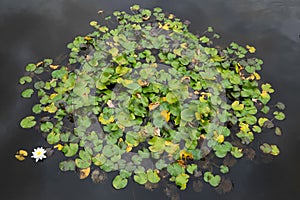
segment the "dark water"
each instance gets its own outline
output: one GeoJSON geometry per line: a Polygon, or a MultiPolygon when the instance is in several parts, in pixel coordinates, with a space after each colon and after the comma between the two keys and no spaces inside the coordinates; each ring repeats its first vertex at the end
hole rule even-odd
{"type": "Polygon", "coordinates": [[[93,184],[89,179],[81,181],[74,173],[61,173],[58,168],[58,163],[62,158],[58,155],[37,164],[30,159],[22,163],[15,160],[13,156],[18,148],[31,149],[36,146],[46,145],[38,133],[32,130],[22,130],[19,126],[19,120],[30,112],[30,103],[20,98],[21,87],[17,83],[19,77],[23,74],[25,65],[30,62],[35,62],[47,57],[55,58],[67,52],[66,45],[77,35],[87,34],[90,30],[88,23],[92,20],[98,18],[97,11],[101,9],[109,14],[114,10],[126,9],[137,1],[144,7],[150,8],[158,6],[163,8],[166,12],[170,12],[183,19],[191,21],[191,30],[195,33],[201,33],[209,26],[213,26],[222,37],[220,43],[226,45],[231,41],[235,41],[244,45],[249,44],[256,46],[258,56],[264,60],[262,78],[273,85],[276,91],[273,97],[284,102],[287,107],[286,113],[287,119],[282,123],[283,135],[280,139],[274,136],[273,142],[278,144],[282,153],[270,163],[252,162],[243,159],[231,169],[230,175],[234,184],[234,188],[232,192],[225,195],[220,195],[206,185],[202,193],[193,192],[189,184],[187,191],[179,193],[182,200],[203,199],[261,200],[300,199],[300,137],[299,126],[300,70],[300,0],[294,0],[225,0],[144,0],[140,1],[122,0],[92,0],[88,1],[78,0],[57,0],[53,1],[41,0],[0,0],[0,23],[1,45],[0,52],[1,68],[0,79],[1,83],[0,92],[1,96],[0,107],[0,153],[1,157],[0,168],[0,198],[4,200],[34,199],[75,199],[149,199],[153,200],[168,199],[159,188],[151,193],[131,182],[126,190],[116,191],[110,186],[110,179],[104,184],[93,184]]]}

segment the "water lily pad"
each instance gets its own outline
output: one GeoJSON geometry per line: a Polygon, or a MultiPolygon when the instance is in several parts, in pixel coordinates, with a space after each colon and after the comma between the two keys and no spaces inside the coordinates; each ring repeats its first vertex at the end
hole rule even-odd
{"type": "Polygon", "coordinates": [[[221,171],[224,175],[225,174],[229,172],[229,168],[227,166],[223,165],[221,165],[220,168],[220,173],[221,171]]]}
{"type": "Polygon", "coordinates": [[[160,181],[160,177],[158,176],[157,172],[150,169],[148,170],[147,171],[147,178],[150,183],[158,183],[160,181]]]}
{"type": "Polygon", "coordinates": [[[144,185],[148,180],[147,174],[143,172],[138,172],[140,173],[135,173],[134,177],[133,177],[135,182],[139,184],[144,185]]]}
{"type": "Polygon", "coordinates": [[[52,132],[48,134],[47,137],[47,142],[50,144],[54,144],[60,141],[60,134],[58,133],[52,132]]]}
{"type": "Polygon", "coordinates": [[[214,175],[210,172],[208,171],[204,173],[204,181],[209,183],[211,186],[216,187],[220,184],[221,180],[221,177],[218,175],[214,175]]]}
{"type": "Polygon", "coordinates": [[[125,188],[128,182],[129,181],[125,178],[123,178],[119,175],[117,175],[113,180],[113,182],[112,183],[114,188],[117,189],[121,189],[125,188]]]}
{"type": "Polygon", "coordinates": [[[242,149],[241,149],[237,147],[232,147],[231,152],[232,155],[236,158],[241,158],[243,156],[242,149]]]}
{"type": "Polygon", "coordinates": [[[282,132],[280,128],[278,127],[276,127],[275,130],[275,134],[280,136],[281,134],[282,136],[282,132]]]}
{"type": "Polygon", "coordinates": [[[273,113],[275,118],[278,120],[284,120],[285,118],[285,114],[282,112],[275,111],[274,113],[273,113]]]}
{"type": "Polygon", "coordinates": [[[33,116],[28,116],[24,118],[23,118],[20,123],[20,126],[23,128],[31,128],[36,125],[35,117],[33,116]]]}
{"type": "Polygon", "coordinates": [[[90,167],[86,167],[88,168],[80,169],[79,172],[79,177],[80,179],[84,179],[88,177],[90,173],[90,167]]]}
{"type": "Polygon", "coordinates": [[[192,165],[188,165],[186,169],[189,174],[193,174],[196,169],[197,171],[198,166],[195,164],[190,164],[192,165]]]}
{"type": "Polygon", "coordinates": [[[32,78],[29,76],[24,76],[20,78],[19,81],[20,84],[23,85],[26,83],[31,83],[32,82],[32,78]]]}
{"type": "Polygon", "coordinates": [[[43,108],[41,104],[37,104],[32,107],[32,111],[36,114],[38,114],[42,112],[43,108]]]}
{"type": "Polygon", "coordinates": [[[62,150],[62,151],[65,155],[67,157],[71,157],[75,155],[76,155],[76,154],[78,150],[78,144],[76,143],[71,143],[68,145],[69,144],[65,144],[62,150]]]}
{"type": "Polygon", "coordinates": [[[25,90],[21,93],[21,96],[24,98],[30,98],[34,92],[34,90],[32,89],[27,89],[25,90]]]}
{"type": "Polygon", "coordinates": [[[32,64],[29,64],[25,67],[26,71],[31,72],[35,70],[36,69],[36,65],[31,63],[32,64]]]}
{"type": "Polygon", "coordinates": [[[275,105],[278,109],[283,110],[285,109],[285,105],[281,102],[279,102],[275,105]]]}
{"type": "Polygon", "coordinates": [[[59,167],[61,171],[75,171],[75,161],[73,160],[65,160],[67,161],[63,161],[59,163],[59,167]]]}
{"type": "Polygon", "coordinates": [[[178,174],[180,175],[176,176],[175,181],[176,185],[180,187],[181,190],[185,190],[186,188],[186,186],[188,182],[190,176],[186,174],[178,174]]]}
{"type": "Polygon", "coordinates": [[[244,109],[244,105],[242,103],[241,105],[239,101],[234,101],[231,106],[232,106],[232,109],[238,111],[240,111],[244,109]]]}
{"type": "Polygon", "coordinates": [[[183,174],[185,171],[183,167],[177,163],[173,163],[173,164],[168,165],[167,170],[170,174],[171,175],[175,177],[180,174],[183,174]]]}
{"type": "Polygon", "coordinates": [[[76,158],[75,161],[75,163],[77,167],[83,169],[88,168],[91,164],[91,162],[89,161],[78,158],[76,158]]]}

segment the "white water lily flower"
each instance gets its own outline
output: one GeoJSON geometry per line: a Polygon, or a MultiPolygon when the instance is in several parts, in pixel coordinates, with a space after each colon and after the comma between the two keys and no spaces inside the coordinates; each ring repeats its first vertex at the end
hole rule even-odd
{"type": "Polygon", "coordinates": [[[32,153],[32,154],[31,158],[35,159],[36,162],[38,162],[38,161],[43,159],[46,158],[46,154],[45,156],[46,151],[43,147],[39,147],[35,149],[34,150],[32,153]]]}

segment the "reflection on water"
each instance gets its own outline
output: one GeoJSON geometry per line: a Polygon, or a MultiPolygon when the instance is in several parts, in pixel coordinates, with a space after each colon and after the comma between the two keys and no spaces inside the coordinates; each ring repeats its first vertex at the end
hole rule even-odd
{"type": "Polygon", "coordinates": [[[284,0],[286,1],[275,0],[261,1],[257,0],[241,1],[230,0],[225,2],[227,5],[234,8],[239,14],[248,18],[247,22],[250,29],[254,25],[251,23],[256,23],[259,21],[269,28],[273,28],[280,32],[294,42],[299,42],[299,38],[297,37],[299,33],[300,21],[300,2],[297,0],[284,0]]]}
{"type": "Polygon", "coordinates": [[[14,0],[1,0],[0,5],[0,23],[2,48],[0,50],[2,74],[0,73],[1,86],[0,122],[1,152],[1,190],[3,199],[80,199],[84,198],[93,199],[165,199],[172,194],[179,195],[183,199],[299,199],[298,181],[300,177],[298,171],[300,164],[297,145],[300,141],[297,131],[297,124],[298,108],[296,99],[300,98],[299,89],[300,85],[298,80],[299,68],[300,40],[298,36],[300,32],[300,2],[296,0],[281,1],[277,0],[247,0],[241,1],[229,0],[225,1],[217,0],[173,0],[172,2],[165,0],[120,1],[116,0],[102,1],[59,0],[55,1],[37,0],[26,1],[14,0]],[[111,177],[103,183],[95,184],[90,180],[79,181],[74,173],[60,173],[58,167],[58,162],[62,159],[61,155],[57,155],[41,163],[35,163],[31,160],[20,163],[12,157],[19,146],[27,149],[46,144],[34,131],[21,130],[18,125],[19,121],[25,114],[30,112],[29,102],[23,100],[19,97],[20,87],[16,84],[26,64],[48,57],[56,57],[67,52],[66,45],[75,36],[87,33],[91,30],[88,24],[90,20],[97,18],[97,11],[101,9],[109,13],[115,10],[126,9],[136,1],[145,7],[161,6],[165,11],[174,13],[183,20],[187,19],[192,22],[191,29],[196,33],[200,33],[211,25],[222,35],[220,43],[224,44],[234,40],[243,44],[250,43],[257,47],[258,56],[262,58],[265,62],[263,73],[263,78],[271,83],[278,92],[273,99],[281,99],[288,107],[287,114],[288,118],[284,125],[284,136],[280,139],[273,139],[280,145],[282,154],[271,162],[267,164],[257,163],[242,160],[232,168],[231,175],[234,186],[232,193],[221,196],[207,185],[204,185],[200,193],[193,192],[193,183],[188,184],[187,192],[179,192],[173,188],[157,188],[151,192],[130,181],[126,190],[116,191],[110,186],[111,177]],[[168,195],[162,195],[165,191],[168,195]]]}

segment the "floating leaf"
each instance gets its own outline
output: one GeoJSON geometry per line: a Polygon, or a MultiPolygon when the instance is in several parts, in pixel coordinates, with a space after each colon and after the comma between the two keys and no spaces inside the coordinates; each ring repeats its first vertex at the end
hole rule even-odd
{"type": "Polygon", "coordinates": [[[36,69],[36,65],[34,64],[29,64],[25,67],[26,71],[31,72],[35,70],[36,69]]]}
{"type": "Polygon", "coordinates": [[[242,149],[237,147],[232,147],[231,152],[232,155],[236,158],[241,158],[243,156],[242,149]]]}
{"type": "Polygon", "coordinates": [[[91,165],[91,161],[90,163],[89,161],[78,158],[76,158],[75,161],[76,166],[79,168],[83,169],[87,168],[91,165]]]}
{"type": "Polygon", "coordinates": [[[71,157],[75,155],[76,155],[76,154],[78,150],[78,144],[76,143],[71,143],[68,145],[69,144],[65,144],[62,150],[62,151],[65,155],[67,157],[71,157]]]}
{"type": "Polygon", "coordinates": [[[282,135],[282,132],[280,128],[278,127],[276,127],[275,130],[275,134],[279,136],[282,135]]]}
{"type": "Polygon", "coordinates": [[[28,83],[32,82],[32,78],[29,76],[24,76],[20,78],[19,81],[20,84],[23,85],[26,83],[28,83]]]}
{"type": "Polygon", "coordinates": [[[93,157],[92,158],[92,162],[95,164],[93,165],[99,166],[103,165],[107,160],[107,158],[103,155],[99,153],[97,154],[93,157]]]}
{"type": "Polygon", "coordinates": [[[229,168],[226,166],[225,165],[221,165],[220,168],[220,172],[222,172],[224,174],[229,172],[229,168]]]}
{"type": "Polygon", "coordinates": [[[185,190],[186,189],[186,185],[187,185],[189,179],[189,175],[185,174],[178,174],[180,175],[176,176],[175,181],[176,185],[180,187],[181,190],[185,190]]]}
{"type": "Polygon", "coordinates": [[[19,149],[15,155],[15,158],[20,161],[26,160],[25,159],[28,155],[27,151],[26,150],[22,150],[22,148],[20,151],[19,149]]]}
{"type": "Polygon", "coordinates": [[[271,145],[271,153],[270,154],[275,156],[279,155],[280,151],[277,145],[271,145]]]}
{"type": "Polygon", "coordinates": [[[273,93],[274,91],[274,90],[270,84],[268,83],[264,84],[263,83],[261,87],[262,89],[262,90],[269,93],[273,93]]]}
{"type": "Polygon", "coordinates": [[[144,185],[147,181],[147,174],[143,172],[138,172],[140,173],[135,173],[134,177],[133,177],[135,182],[139,184],[144,185]]]}
{"type": "Polygon", "coordinates": [[[241,105],[239,101],[234,101],[231,105],[232,109],[238,111],[240,111],[244,109],[244,105],[242,103],[241,105]]]}
{"type": "Polygon", "coordinates": [[[171,175],[175,177],[179,175],[179,174],[183,174],[185,171],[183,167],[179,164],[178,163],[175,163],[171,164],[167,166],[167,170],[169,173],[171,175]]]}
{"type": "Polygon", "coordinates": [[[280,151],[278,147],[276,146],[278,145],[270,145],[266,143],[265,143],[260,146],[260,150],[264,151],[262,152],[264,153],[276,156],[279,155],[280,151]]]}
{"type": "Polygon", "coordinates": [[[34,90],[32,89],[27,89],[25,90],[21,93],[21,96],[24,98],[30,98],[34,92],[34,90]]]}
{"type": "Polygon", "coordinates": [[[28,116],[24,118],[23,118],[20,123],[20,126],[23,128],[31,128],[36,125],[35,117],[33,116],[28,116]]]}
{"type": "Polygon", "coordinates": [[[41,105],[42,104],[37,104],[33,106],[32,109],[33,113],[37,114],[41,113],[43,109],[41,105]]]}
{"type": "Polygon", "coordinates": [[[263,153],[269,154],[270,152],[271,154],[272,149],[270,145],[266,143],[265,143],[261,145],[260,146],[260,150],[264,152],[263,153]]]}
{"type": "Polygon", "coordinates": [[[98,25],[98,22],[96,21],[91,21],[90,23],[91,27],[92,25],[93,27],[98,25]]]}
{"type": "Polygon", "coordinates": [[[164,110],[160,112],[162,113],[161,114],[164,118],[167,123],[170,119],[170,115],[171,113],[167,111],[169,110],[164,110]]]}
{"type": "Polygon", "coordinates": [[[246,47],[250,53],[255,53],[256,50],[255,47],[247,45],[246,46],[246,47]]]}
{"type": "Polygon", "coordinates": [[[60,141],[60,135],[61,134],[52,132],[48,134],[47,138],[47,142],[50,144],[54,144],[60,141]]]}
{"type": "Polygon", "coordinates": [[[90,173],[90,167],[82,169],[79,170],[79,178],[82,179],[83,179],[87,178],[90,173]]]}
{"type": "Polygon", "coordinates": [[[252,130],[257,133],[260,133],[262,131],[260,127],[255,125],[256,126],[253,126],[252,130]]]}
{"type": "Polygon", "coordinates": [[[67,161],[63,161],[59,163],[59,167],[61,171],[75,171],[75,161],[73,160],[65,160],[67,161]]]}
{"type": "Polygon", "coordinates": [[[153,110],[159,106],[161,104],[158,102],[154,102],[156,103],[150,103],[148,106],[148,107],[150,111],[153,110]]]}
{"type": "Polygon", "coordinates": [[[190,164],[192,165],[188,165],[187,168],[187,172],[191,174],[193,174],[196,169],[197,171],[197,165],[195,164],[190,164]]]}
{"type": "Polygon", "coordinates": [[[274,113],[273,113],[275,118],[278,120],[284,120],[285,118],[285,114],[282,112],[275,111],[274,113]]]}
{"type": "Polygon", "coordinates": [[[263,127],[265,122],[269,120],[266,118],[259,118],[258,122],[259,126],[263,127]]]}
{"type": "Polygon", "coordinates": [[[25,157],[21,155],[16,154],[15,157],[17,160],[21,161],[25,160],[25,157]]]}
{"type": "Polygon", "coordinates": [[[157,136],[155,136],[150,140],[149,140],[148,144],[150,145],[149,150],[152,152],[160,152],[164,150],[165,146],[165,141],[164,139],[157,136]]]}
{"type": "Polygon", "coordinates": [[[148,170],[147,171],[147,178],[150,183],[158,183],[160,181],[160,177],[158,176],[157,172],[150,169],[148,170]]]}
{"type": "Polygon", "coordinates": [[[115,48],[111,48],[109,51],[110,54],[114,57],[116,57],[118,54],[119,50],[118,49],[114,47],[115,48]]]}
{"type": "Polygon", "coordinates": [[[45,107],[44,106],[44,111],[47,112],[51,113],[55,113],[57,110],[58,109],[53,102],[51,104],[45,107]]]}
{"type": "Polygon", "coordinates": [[[136,5],[131,6],[130,8],[131,10],[135,10],[136,11],[140,9],[140,6],[135,4],[136,5]]]}
{"type": "Polygon", "coordinates": [[[279,102],[275,105],[278,109],[283,110],[285,109],[285,105],[281,102],[279,102]]]}
{"type": "Polygon", "coordinates": [[[211,186],[216,187],[220,184],[221,180],[221,177],[218,175],[214,175],[210,172],[208,171],[204,173],[204,181],[209,183],[211,186]]]}
{"type": "Polygon", "coordinates": [[[114,188],[117,189],[121,189],[125,188],[128,182],[129,181],[125,178],[123,178],[119,175],[117,175],[113,180],[113,182],[112,183],[114,188]]]}
{"type": "Polygon", "coordinates": [[[181,119],[185,121],[190,122],[194,119],[195,115],[195,111],[191,109],[186,109],[182,111],[181,114],[181,119]]]}
{"type": "Polygon", "coordinates": [[[166,96],[166,101],[171,104],[172,104],[178,101],[177,98],[173,93],[169,92],[166,96]]]}

